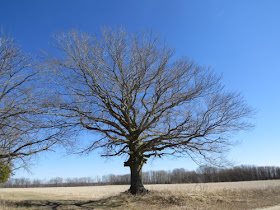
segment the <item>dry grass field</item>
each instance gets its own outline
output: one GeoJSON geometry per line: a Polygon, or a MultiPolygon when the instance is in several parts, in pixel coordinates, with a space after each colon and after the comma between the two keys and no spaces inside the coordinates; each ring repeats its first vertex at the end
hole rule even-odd
{"type": "Polygon", "coordinates": [[[83,187],[39,188],[5,188],[0,189],[0,209],[6,210],[11,209],[90,209],[175,209],[253,209],[271,206],[280,205],[280,180],[273,180],[269,181],[232,182],[224,183],[187,184],[153,185],[147,185],[146,188],[150,190],[149,194],[142,196],[134,196],[122,193],[127,190],[129,186],[103,186],[83,187]]]}

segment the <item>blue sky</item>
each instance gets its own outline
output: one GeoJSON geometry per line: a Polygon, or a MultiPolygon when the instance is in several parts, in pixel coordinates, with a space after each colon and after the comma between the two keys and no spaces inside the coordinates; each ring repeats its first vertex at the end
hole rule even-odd
{"type": "MultiPolygon", "coordinates": [[[[98,33],[103,26],[117,27],[124,26],[128,32],[139,32],[145,30],[153,30],[166,39],[167,43],[176,49],[176,56],[187,56],[194,59],[201,65],[211,66],[218,73],[223,73],[223,82],[228,89],[235,90],[242,92],[248,103],[258,111],[254,119],[255,128],[248,132],[242,132],[232,138],[241,143],[231,149],[228,158],[237,164],[271,165],[280,166],[280,137],[279,133],[280,101],[280,1],[274,0],[231,0],[225,1],[217,0],[88,0],[0,0],[0,24],[4,31],[17,39],[25,51],[36,55],[40,49],[50,49],[49,44],[52,40],[51,35],[61,31],[76,29],[92,33],[98,33]]],[[[33,175],[19,170],[14,177],[46,178],[55,177],[78,177],[102,175],[112,173],[118,174],[129,173],[129,169],[123,167],[123,158],[106,159],[99,157],[99,151],[88,156],[70,156],[60,152],[50,152],[40,155],[31,168],[33,175]]],[[[151,161],[145,166],[143,170],[170,170],[177,168],[196,169],[196,165],[187,158],[164,158],[151,161]]],[[[87,135],[80,138],[94,138],[94,135],[87,135]]]]}

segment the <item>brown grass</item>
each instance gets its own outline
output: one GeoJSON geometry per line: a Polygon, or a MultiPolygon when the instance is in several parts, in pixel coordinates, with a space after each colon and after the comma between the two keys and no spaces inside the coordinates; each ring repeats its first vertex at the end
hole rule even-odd
{"type": "Polygon", "coordinates": [[[280,205],[280,179],[273,181],[242,182],[230,183],[187,184],[165,185],[148,185],[147,188],[151,190],[149,194],[142,196],[134,196],[124,193],[120,193],[128,189],[128,186],[110,186],[88,187],[54,188],[40,188],[18,189],[0,189],[0,199],[1,197],[0,209],[6,210],[11,209],[148,209],[212,209],[252,209],[276,205],[280,205]]]}

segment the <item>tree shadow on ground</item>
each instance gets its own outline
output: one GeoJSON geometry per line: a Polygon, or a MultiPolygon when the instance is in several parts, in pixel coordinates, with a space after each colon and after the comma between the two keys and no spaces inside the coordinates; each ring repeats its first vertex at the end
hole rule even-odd
{"type": "Polygon", "coordinates": [[[53,210],[74,209],[74,210],[87,209],[111,209],[115,208],[120,207],[126,203],[126,201],[119,199],[119,196],[113,196],[105,199],[95,200],[86,201],[70,200],[38,200],[16,201],[5,201],[3,202],[4,206],[9,207],[11,207],[17,209],[40,209],[49,210],[49,209],[53,210]]]}

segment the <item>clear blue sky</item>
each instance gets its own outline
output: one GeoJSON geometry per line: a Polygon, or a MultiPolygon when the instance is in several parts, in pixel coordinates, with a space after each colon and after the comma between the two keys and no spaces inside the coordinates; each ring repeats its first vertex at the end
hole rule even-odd
{"type": "MultiPolygon", "coordinates": [[[[34,54],[38,53],[40,48],[48,48],[52,34],[62,31],[74,29],[79,29],[86,32],[99,33],[101,26],[125,27],[128,32],[138,32],[144,30],[152,30],[160,34],[171,46],[175,48],[178,56],[184,55],[193,58],[200,64],[213,67],[217,73],[223,73],[223,83],[230,89],[242,92],[248,103],[258,111],[254,120],[256,129],[238,134],[232,139],[240,141],[239,145],[233,147],[228,157],[237,164],[273,165],[280,166],[280,137],[279,133],[280,127],[280,14],[280,1],[276,0],[170,0],[43,0],[0,0],[0,24],[5,32],[15,37],[27,52],[34,54]]],[[[45,178],[56,177],[78,177],[102,175],[112,173],[119,174],[128,173],[129,169],[123,167],[123,158],[114,158],[107,160],[99,157],[99,152],[84,157],[71,156],[58,152],[51,152],[40,155],[32,169],[33,174],[29,174],[23,171],[18,171],[15,177],[45,178]]],[[[170,170],[177,168],[196,169],[196,165],[187,158],[176,159],[172,158],[165,158],[147,162],[144,170],[170,170]]],[[[82,138],[94,138],[93,134],[82,138]]]]}

